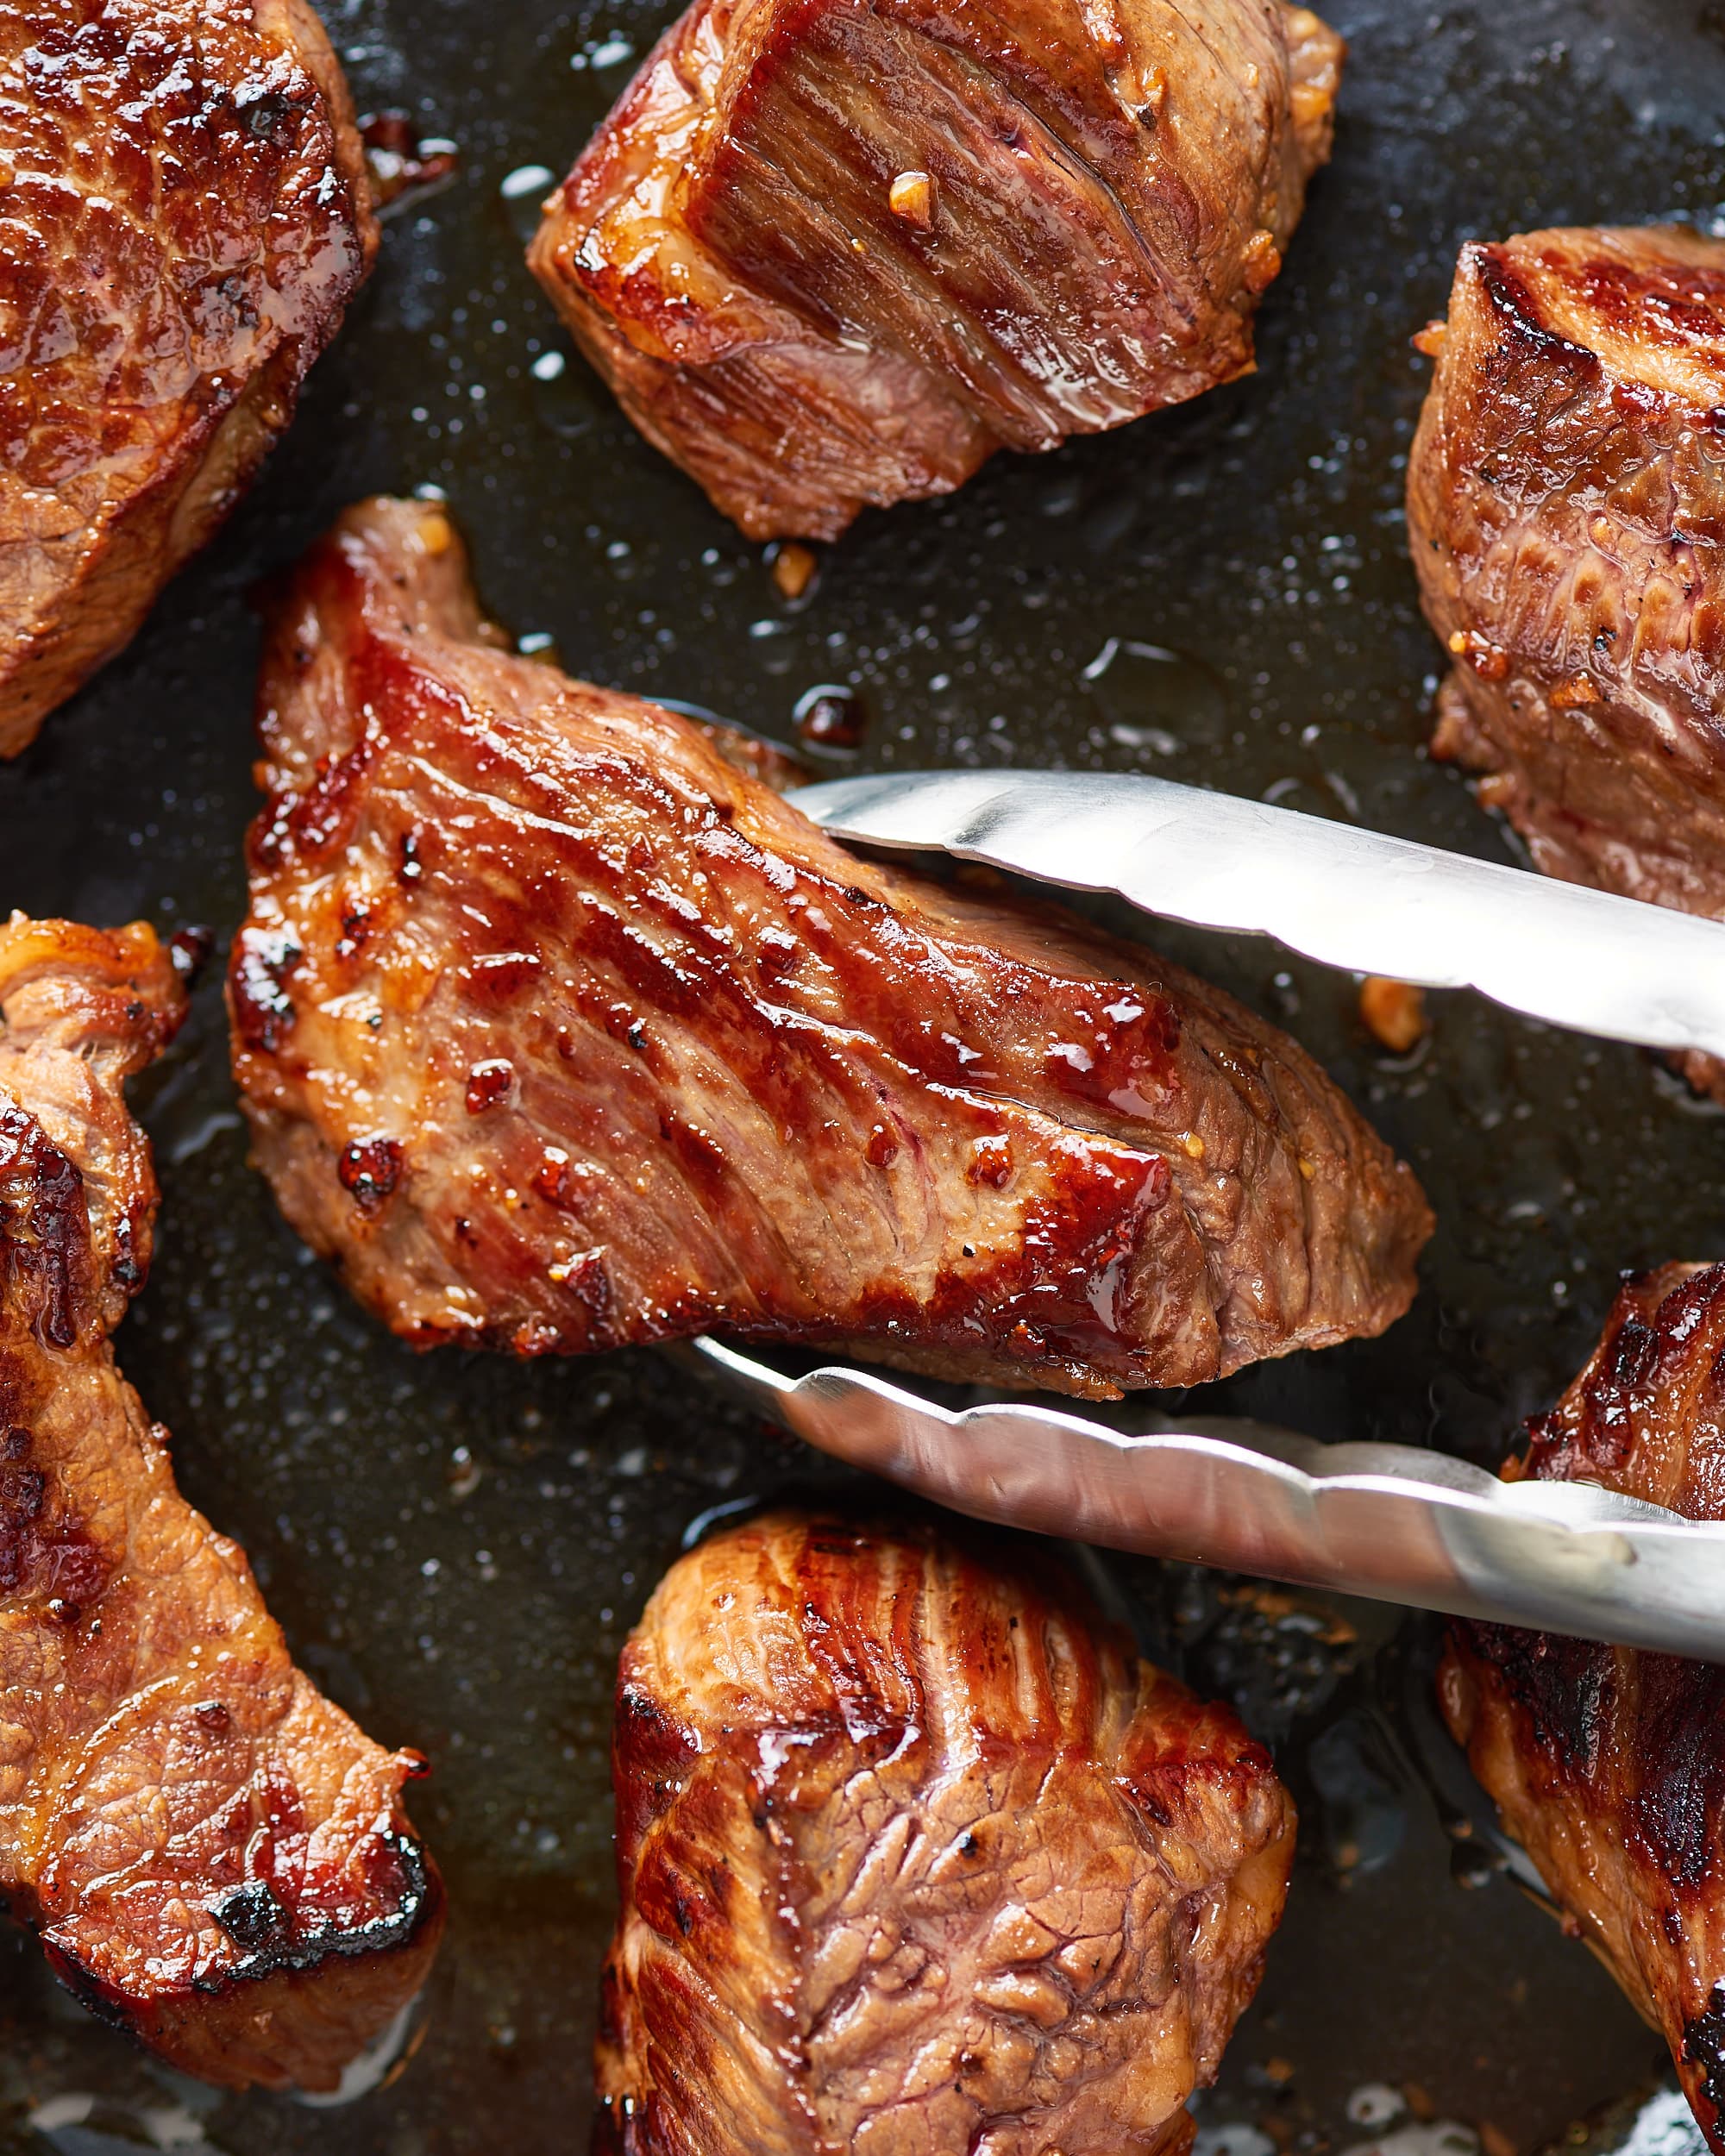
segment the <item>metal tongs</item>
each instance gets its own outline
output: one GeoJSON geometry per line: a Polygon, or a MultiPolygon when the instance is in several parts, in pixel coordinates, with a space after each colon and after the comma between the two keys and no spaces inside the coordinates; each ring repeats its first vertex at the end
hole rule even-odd
{"type": "MultiPolygon", "coordinates": [[[[1389,1444],[1327,1444],[1253,1422],[1218,1419],[1126,1433],[1051,1405],[1019,1401],[953,1411],[875,1371],[830,1365],[794,1379],[734,1347],[706,1338],[694,1344],[707,1367],[810,1444],[962,1513],[1014,1526],[1448,1613],[1725,1661],[1725,1524],[1699,1523],[1589,1483],[1508,1482],[1446,1455],[1389,1444]]],[[[1555,1025],[1649,1047],[1725,1054],[1725,925],[1258,803],[1142,776],[1018,772],[898,774],[821,783],[797,791],[794,804],[834,837],[876,847],[939,851],[1070,889],[1114,893],[1149,913],[1208,929],[1265,934],[1326,965],[1434,987],[1472,987],[1514,1010],[1555,1025]]]]}

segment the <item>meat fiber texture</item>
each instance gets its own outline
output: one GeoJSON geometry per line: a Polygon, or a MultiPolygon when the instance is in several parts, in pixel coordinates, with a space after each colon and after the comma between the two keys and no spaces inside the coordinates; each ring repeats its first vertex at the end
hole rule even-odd
{"type": "Polygon", "coordinates": [[[699,0],[665,35],[548,205],[529,260],[578,342],[647,439],[686,468],[750,537],[836,537],[862,507],[950,492],[995,449],[1046,450],[1070,435],[1109,429],[1251,371],[1253,314],[1298,221],[1310,174],[1328,157],[1343,44],[1313,13],[1274,0],[1001,0],[984,9],[942,0],[699,0]]]}
{"type": "MultiPolygon", "coordinates": [[[[1480,774],[1480,797],[1512,821],[1545,873],[1716,918],[1725,918],[1725,244],[1684,229],[1546,231],[1463,249],[1446,322],[1427,333],[1439,360],[1409,465],[1408,524],[1427,613],[1456,661],[1442,693],[1435,750],[1480,774]]],[[[1684,1060],[1690,1076],[1725,1098],[1720,1067],[1698,1054],[1684,1060]]]]}
{"type": "MultiPolygon", "coordinates": [[[[1524,1845],[1550,1892],[1669,2042],[1684,2090],[1714,2151],[1725,2152],[1725,1669],[1681,1658],[1487,1626],[1455,1626],[1439,1681],[1444,1714],[1509,1832],[1524,1845]]],[[[1554,1411],[1529,1425],[1529,1451],[1504,1469],[1506,1477],[1594,1482],[1703,1521],[1725,1520],[1725,1267],[1672,1264],[1629,1281],[1617,1298],[1598,1349],[1554,1411]]]]}
{"type": "Polygon", "coordinates": [[[291,416],[303,375],[333,334],[374,252],[375,232],[348,90],[320,23],[305,0],[11,0],[0,12],[0,756],[18,754],[47,714],[132,638],[164,582],[210,535],[291,416]]]}
{"type": "Polygon", "coordinates": [[[1266,1755],[1226,1708],[1205,1704],[1136,1656],[1040,1553],[1006,1570],[975,1541],[934,1532],[777,1514],[718,1535],[683,1558],[662,1582],[621,1657],[613,1755],[621,1915],[604,1977],[598,2057],[601,2146],[622,2156],[1177,2156],[1192,2139],[1185,2098],[1212,2079],[1282,1913],[1294,1848],[1294,1809],[1266,1755]]]}
{"type": "Polygon", "coordinates": [[[17,915],[0,928],[0,1892],[11,1914],[39,1932],[57,1974],[85,2003],[184,2071],[226,2085],[327,2090],[419,1991],[441,1929],[441,1890],[399,1804],[402,1782],[423,1762],[375,1746],[294,1667],[240,1549],[189,1507],[175,1489],[164,1431],[116,1371],[110,1337],[147,1269],[156,1194],[147,1142],[125,1108],[121,1085],[170,1040],[184,1013],[184,993],[167,956],[144,926],[110,933],[17,915]]]}
{"type": "Polygon", "coordinates": [[[963,895],[848,854],[685,718],[512,655],[480,619],[447,516],[427,504],[374,502],[349,512],[303,564],[271,624],[260,697],[267,805],[250,836],[251,912],[235,943],[229,984],[236,1071],[261,1165],[290,1220],[381,1319],[408,1339],[567,1353],[713,1331],[837,1348],[937,1374],[1091,1394],[1203,1382],[1256,1358],[1379,1331],[1408,1307],[1431,1218],[1415,1181],[1295,1044],[1193,977],[1051,908],[963,895]]]}

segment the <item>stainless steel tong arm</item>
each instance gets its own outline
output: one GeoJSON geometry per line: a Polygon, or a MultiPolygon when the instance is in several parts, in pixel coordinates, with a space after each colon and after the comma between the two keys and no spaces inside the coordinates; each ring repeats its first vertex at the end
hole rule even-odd
{"type": "Polygon", "coordinates": [[[1208,928],[1265,934],[1306,956],[1339,968],[1440,987],[1470,987],[1527,1016],[1593,1035],[1663,1049],[1697,1048],[1725,1056],[1725,924],[1264,804],[1141,775],[1038,772],[891,774],[825,782],[797,792],[795,804],[835,837],[887,848],[937,849],[1074,890],[1115,892],[1149,913],[1208,928]]]}
{"type": "Polygon", "coordinates": [[[1725,1525],[1702,1525],[1591,1484],[1502,1481],[1446,1455],[1386,1444],[1327,1445],[1256,1423],[1221,1420],[1130,1435],[1035,1401],[949,1410],[874,1372],[836,1366],[788,1378],[746,1352],[705,1338],[693,1345],[706,1367],[769,1415],[819,1449],[958,1512],[1007,1526],[1461,1615],[1725,1662],[1725,1525]]]}

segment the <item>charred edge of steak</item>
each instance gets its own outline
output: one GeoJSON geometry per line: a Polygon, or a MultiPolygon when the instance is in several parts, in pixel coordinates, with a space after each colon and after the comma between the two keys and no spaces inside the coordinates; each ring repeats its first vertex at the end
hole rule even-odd
{"type": "Polygon", "coordinates": [[[1566,338],[1550,326],[1534,292],[1512,265],[1505,248],[1474,241],[1463,249],[1464,267],[1476,277],[1496,321],[1526,356],[1553,362],[1578,375],[1597,376],[1603,366],[1596,353],[1566,338]]]}
{"type": "Polygon", "coordinates": [[[1452,1633],[1472,1657],[1484,1664],[1527,1718],[1534,1741],[1542,1756],[1576,1780],[1586,1780],[1596,1770],[1609,1735],[1613,1703],[1612,1651],[1595,1643],[1506,1626],[1457,1620],[1452,1633]]]}
{"type": "MultiPolygon", "coordinates": [[[[1527,1451],[1516,1470],[1545,1481],[1598,1480],[1625,1495],[1667,1502],[1669,1488],[1660,1476],[1661,1455],[1667,1470],[1680,1454],[1683,1483],[1693,1483],[1689,1470],[1692,1451],[1705,1458],[1716,1447],[1703,1401],[1684,1395],[1684,1376],[1714,1352],[1725,1313],[1725,1265],[1674,1263],[1624,1276],[1597,1344],[1581,1372],[1550,1412],[1527,1423],[1527,1451]]],[[[1704,1491],[1691,1491],[1684,1507],[1693,1518],[1720,1518],[1722,1507],[1704,1491]]]]}
{"type": "Polygon", "coordinates": [[[440,1909],[442,1889],[422,1843],[413,1835],[392,1828],[378,1836],[379,1844],[394,1858],[403,1881],[394,1909],[351,1929],[329,1928],[299,1939],[292,1935],[292,1915],[265,1882],[254,1881],[229,1892],[211,1912],[246,1958],[219,1977],[194,1979],[195,1988],[203,1992],[224,1992],[235,1984],[289,1971],[305,1974],[335,1956],[352,1957],[392,1952],[411,1943],[424,1922],[440,1909]]]}
{"type": "MultiPolygon", "coordinates": [[[[268,1979],[314,1974],[331,1960],[386,1957],[411,1946],[443,1914],[444,1891],[440,1876],[417,1835],[391,1827],[377,1837],[401,1871],[402,1887],[393,1910],[349,1929],[329,1927],[301,1937],[292,1934],[292,1915],[260,1880],[231,1890],[210,1912],[244,1957],[218,1975],[192,1977],[180,1998],[221,1999],[268,1979]]],[[[106,1982],[49,1936],[43,1942],[55,1974],[64,1987],[102,2021],[143,2040],[136,2026],[163,2004],[162,2000],[141,2001],[106,1982]]]]}

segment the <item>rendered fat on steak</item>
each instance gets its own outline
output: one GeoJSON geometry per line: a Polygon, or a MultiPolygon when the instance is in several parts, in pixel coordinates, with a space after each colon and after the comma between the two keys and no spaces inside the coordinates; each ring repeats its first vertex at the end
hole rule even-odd
{"type": "Polygon", "coordinates": [[[989,2156],[1176,2156],[1192,2139],[1186,2097],[1211,2081],[1282,1914],[1294,1848],[1295,1813],[1267,1755],[1226,1708],[1205,1704],[1135,1655],[1043,1557],[1004,1571],[969,1539],[779,1514],[718,1536],[679,1561],[658,1589],[621,1657],[613,1750],[621,1914],[603,1980],[598,2059],[601,2147],[626,2156],[935,2156],[974,2150],[989,2156]]]}
{"type": "Polygon", "coordinates": [[[399,1804],[402,1780],[423,1763],[374,1745],[293,1666],[240,1549],[189,1507],[175,1490],[166,1439],[117,1371],[109,1338],[147,1271],[156,1199],[148,1144],[124,1106],[122,1080],[151,1061],[179,1025],[185,1000],[172,965],[147,927],[111,933],[16,915],[0,928],[0,1893],[11,1914],[39,1932],[58,1975],[88,2005],[186,2071],[225,2084],[328,2090],[419,1990],[441,1928],[441,1893],[399,1804]]]}
{"type": "MultiPolygon", "coordinates": [[[[1546,874],[1725,919],[1725,243],[1674,229],[1542,232],[1463,250],[1429,396],[1409,465],[1408,522],[1427,615],[1457,661],[1442,693],[1435,749],[1482,774],[1481,798],[1509,816],[1546,874]]],[[[1717,1088],[1719,1072],[1695,1056],[1690,1075],[1717,1088]]]]}
{"type": "MultiPolygon", "coordinates": [[[[1439,1683],[1445,1715],[1509,1831],[1526,1846],[1548,1889],[1668,2039],[1685,2093],[1714,2150],[1725,2152],[1725,1667],[1495,1626],[1455,1626],[1439,1683]]],[[[1529,1425],[1530,1449],[1505,1476],[1596,1482],[1703,1521],[1725,1519],[1725,1266],[1672,1265],[1629,1281],[1617,1299],[1597,1351],[1552,1413],[1529,1425]]]]}
{"type": "Polygon", "coordinates": [[[437,508],[380,500],[350,511],[304,561],[270,624],[260,699],[267,805],[250,836],[251,903],[229,976],[236,1071],[261,1164],[292,1223],[398,1333],[533,1353],[607,1348],[707,1331],[839,1347],[936,1373],[1091,1393],[1204,1381],[1257,1357],[1380,1330],[1406,1308],[1430,1217],[1416,1183],[1298,1047],[1205,984],[1054,910],[970,899],[846,854],[690,720],[509,654],[477,614],[458,541],[437,508]]]}
{"type": "Polygon", "coordinates": [[[862,507],[950,492],[999,447],[1039,451],[1191,397],[1251,370],[1253,313],[1299,218],[1309,176],[1327,158],[1343,44],[1314,14],[1276,0],[999,0],[984,9],[940,0],[699,0],[664,36],[549,204],[529,260],[579,342],[646,437],[686,468],[750,537],[836,536],[862,507]]]}
{"type": "Polygon", "coordinates": [[[322,28],[305,0],[11,0],[0,12],[0,756],[21,752],[48,712],[132,638],[164,582],[209,537],[290,417],[303,375],[332,335],[374,251],[375,233],[347,89],[322,28]]]}

